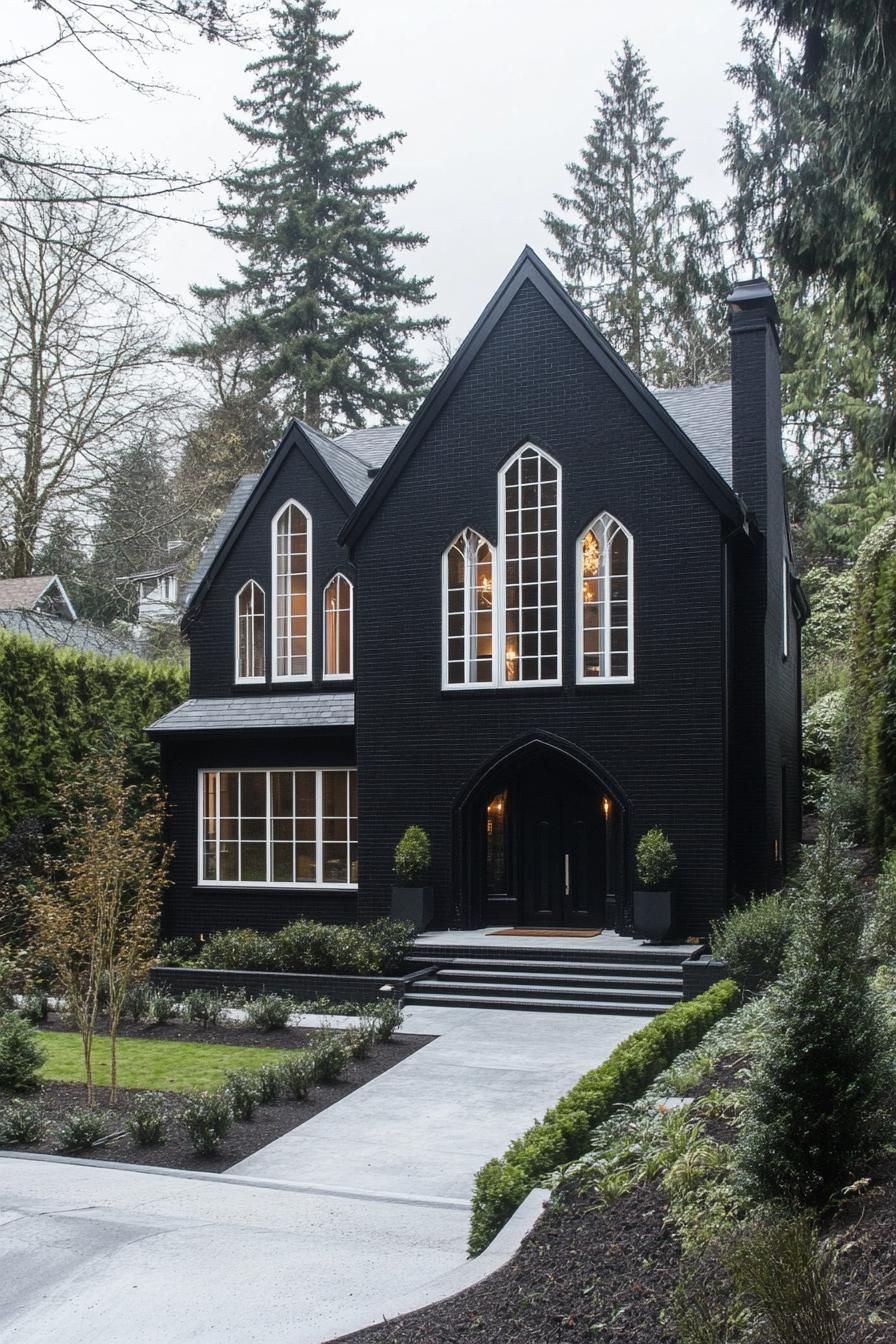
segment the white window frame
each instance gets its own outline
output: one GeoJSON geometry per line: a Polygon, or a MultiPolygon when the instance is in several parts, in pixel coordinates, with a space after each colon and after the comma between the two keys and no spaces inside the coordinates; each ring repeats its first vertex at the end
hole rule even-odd
{"type": "MultiPolygon", "coordinates": [[[[298,766],[248,767],[223,766],[210,769],[200,769],[197,773],[197,839],[197,886],[214,888],[231,888],[336,891],[357,890],[359,884],[350,880],[335,882],[283,882],[270,880],[273,860],[271,774],[280,772],[315,774],[315,861],[317,874],[323,873],[323,775],[327,772],[358,776],[356,767],[325,766],[321,767],[298,766]],[[207,775],[228,774],[266,774],[266,803],[265,836],[267,881],[212,878],[204,877],[205,843],[204,827],[205,817],[205,780],[207,775]]],[[[216,789],[216,812],[215,823],[216,845],[216,872],[220,873],[220,782],[216,789]]],[[[346,842],[349,879],[351,871],[351,815],[347,819],[350,834],[346,842]]]]}
{"type": "MultiPolygon", "coordinates": [[[[580,686],[598,687],[602,686],[633,684],[635,677],[634,622],[634,541],[631,531],[617,518],[607,511],[602,511],[582,530],[576,541],[576,684],[580,686]],[[623,676],[609,676],[589,677],[584,675],[584,592],[583,542],[589,532],[601,527],[605,531],[608,525],[614,525],[626,535],[628,545],[627,586],[628,626],[627,633],[628,673],[623,676]]],[[[611,653],[610,642],[611,635],[609,586],[611,577],[608,571],[603,577],[605,588],[603,599],[603,607],[608,623],[605,630],[607,654],[611,653]]]]}
{"type": "Polygon", "coordinates": [[[499,627],[499,569],[496,549],[489,540],[473,528],[465,527],[456,535],[442,553],[441,576],[442,627],[442,688],[449,691],[494,689],[499,683],[496,676],[499,647],[503,647],[499,627]],[[464,618],[465,679],[460,682],[449,682],[448,651],[448,570],[450,552],[460,540],[468,538],[478,538],[478,544],[487,545],[491,561],[492,577],[492,633],[491,678],[486,681],[469,680],[470,660],[470,642],[472,630],[471,589],[468,556],[465,561],[464,618]]]}
{"type": "Polygon", "coordinates": [[[323,679],[327,681],[345,681],[353,679],[354,669],[353,645],[354,641],[354,584],[342,571],[337,571],[328,581],[324,587],[322,597],[323,623],[323,679]],[[341,579],[348,586],[349,594],[348,610],[349,624],[349,672],[334,672],[328,670],[328,662],[327,595],[332,585],[341,579]]]}
{"type": "Polygon", "coordinates": [[[496,652],[498,685],[510,688],[551,687],[562,686],[563,670],[563,591],[562,467],[556,459],[537,444],[527,441],[504,463],[498,474],[498,582],[494,585],[498,591],[497,608],[498,647],[496,652]],[[527,450],[532,450],[553,466],[557,474],[557,549],[556,553],[557,573],[557,677],[548,679],[525,679],[509,680],[506,676],[506,590],[507,586],[506,525],[506,480],[508,472],[527,450]]]}
{"type": "MultiPolygon", "coordinates": [[[[270,622],[271,636],[271,680],[278,683],[311,681],[313,672],[313,627],[312,604],[313,578],[313,540],[312,517],[306,508],[292,497],[285,502],[272,519],[271,528],[272,613],[270,622]],[[306,673],[278,673],[278,637],[280,622],[278,607],[277,530],[280,519],[292,506],[305,516],[307,526],[306,573],[306,673]]],[[[292,661],[291,640],[289,636],[289,660],[292,661]]]]}
{"type": "MultiPolygon", "coordinates": [[[[266,671],[259,676],[240,676],[240,627],[241,623],[240,606],[240,600],[246,589],[253,589],[261,594],[262,604],[261,610],[262,624],[262,635],[261,644],[263,656],[267,658],[267,627],[266,596],[262,587],[254,580],[248,580],[238,591],[234,600],[234,632],[235,684],[266,684],[266,671]]],[[[254,616],[249,618],[250,623],[254,616]]],[[[249,665],[253,664],[250,658],[249,665]]]]}

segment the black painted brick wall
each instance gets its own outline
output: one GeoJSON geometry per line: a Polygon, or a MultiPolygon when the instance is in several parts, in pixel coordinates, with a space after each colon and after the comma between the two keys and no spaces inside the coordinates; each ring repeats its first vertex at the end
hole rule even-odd
{"type": "Polygon", "coordinates": [[[452,853],[453,804],[480,766],[519,735],[537,728],[572,741],[617,778],[631,803],[633,840],[652,825],[665,827],[678,851],[685,930],[702,932],[725,903],[726,868],[721,524],[706,497],[533,289],[525,285],[358,544],[357,693],[362,918],[385,912],[388,906],[392,849],[408,823],[421,823],[432,835],[438,924],[462,919],[462,896],[452,853]],[[563,687],[559,690],[441,691],[440,565],[443,548],[467,524],[497,541],[497,470],[526,437],[546,448],[563,466],[563,687]],[[587,523],[605,508],[629,527],[635,540],[635,686],[575,687],[574,541],[587,523]]]}

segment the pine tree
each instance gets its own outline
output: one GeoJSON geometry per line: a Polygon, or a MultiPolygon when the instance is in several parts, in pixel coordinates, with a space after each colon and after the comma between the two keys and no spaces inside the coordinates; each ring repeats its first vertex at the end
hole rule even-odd
{"type": "Polygon", "coordinates": [[[687,194],[688,179],[678,171],[681,154],[666,131],[666,119],[644,59],[626,39],[607,75],[607,89],[599,93],[598,109],[579,162],[566,165],[572,179],[572,194],[555,196],[560,213],[547,212],[543,221],[558,246],[548,254],[560,264],[572,291],[609,341],[646,382],[666,386],[704,382],[727,375],[727,344],[723,298],[727,287],[717,214],[710,204],[687,194]]]}
{"type": "Polygon", "coordinates": [[[414,335],[439,329],[442,319],[411,315],[431,302],[430,280],[408,274],[399,257],[424,245],[426,237],[390,224],[386,208],[407,196],[415,183],[387,184],[381,176],[404,133],[395,131],[364,139],[364,128],[383,114],[358,97],[359,84],[339,82],[334,54],[351,35],[326,29],[338,15],[321,0],[285,0],[273,13],[274,53],[247,67],[255,75],[251,96],[235,101],[239,116],[227,119],[251,149],[251,156],[225,180],[227,199],[220,204],[225,222],[212,231],[239,253],[239,278],[193,291],[203,305],[229,302],[238,312],[213,328],[210,343],[185,345],[180,352],[196,360],[237,349],[251,352],[245,383],[261,396],[271,395],[282,411],[329,429],[361,425],[367,413],[391,422],[408,416],[426,388],[426,369],[410,349],[414,335]]]}
{"type": "Polygon", "coordinates": [[[94,535],[93,553],[89,569],[81,577],[79,592],[83,616],[104,623],[117,619],[135,619],[136,597],[133,583],[122,582],[123,576],[151,568],[168,559],[168,542],[177,539],[179,522],[172,500],[165,456],[158,442],[149,434],[125,446],[110,477],[94,535]]]}

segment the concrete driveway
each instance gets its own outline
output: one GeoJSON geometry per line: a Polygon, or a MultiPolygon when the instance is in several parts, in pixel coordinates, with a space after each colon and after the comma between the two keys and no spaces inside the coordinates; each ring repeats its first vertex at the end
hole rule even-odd
{"type": "Polygon", "coordinates": [[[418,1007],[407,1014],[406,1030],[438,1035],[436,1040],[375,1080],[236,1166],[224,1177],[200,1177],[85,1162],[0,1157],[0,1339],[21,1344],[121,1344],[180,1344],[185,1341],[318,1343],[379,1319],[390,1301],[439,1277],[464,1261],[472,1180],[475,1172],[646,1019],[418,1007]]]}

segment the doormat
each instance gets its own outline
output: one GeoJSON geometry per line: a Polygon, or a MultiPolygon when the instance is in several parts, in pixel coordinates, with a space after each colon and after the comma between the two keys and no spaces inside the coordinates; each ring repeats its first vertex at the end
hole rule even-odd
{"type": "Polygon", "coordinates": [[[571,929],[567,928],[561,929],[539,928],[507,928],[491,931],[487,936],[567,937],[572,938],[591,938],[599,935],[604,931],[600,929],[571,929]]]}

